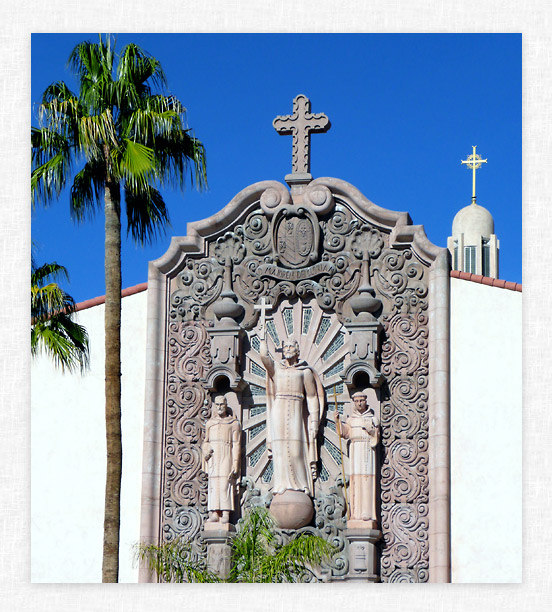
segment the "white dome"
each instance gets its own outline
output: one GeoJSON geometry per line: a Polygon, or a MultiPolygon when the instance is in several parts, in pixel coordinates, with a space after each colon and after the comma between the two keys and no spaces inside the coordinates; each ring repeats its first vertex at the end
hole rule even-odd
{"type": "Polygon", "coordinates": [[[482,236],[489,238],[494,232],[494,221],[490,212],[485,208],[473,202],[459,211],[454,218],[452,228],[452,233],[453,237],[463,234],[467,237],[475,237],[482,236]]]}

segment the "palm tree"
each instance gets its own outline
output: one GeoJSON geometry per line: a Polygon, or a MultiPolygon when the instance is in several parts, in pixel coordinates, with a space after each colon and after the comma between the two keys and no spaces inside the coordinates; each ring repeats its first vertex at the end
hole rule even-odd
{"type": "Polygon", "coordinates": [[[301,533],[285,544],[278,544],[275,532],[276,524],[267,509],[260,507],[254,507],[245,513],[244,517],[238,524],[238,531],[231,541],[231,568],[228,578],[223,579],[207,569],[205,562],[194,557],[190,542],[181,538],[160,545],[140,544],[136,547],[136,558],[141,561],[162,580],[166,582],[211,582],[256,583],[299,582],[304,576],[331,559],[336,550],[329,542],[316,535],[301,533]]]}
{"type": "Polygon", "coordinates": [[[73,320],[75,305],[73,298],[62,289],[56,281],[62,276],[68,281],[68,274],[66,268],[56,263],[44,264],[38,268],[32,258],[31,263],[31,353],[33,357],[44,352],[52,358],[55,365],[64,370],[73,371],[78,367],[82,373],[89,367],[89,344],[87,330],[73,320]]]}
{"type": "Polygon", "coordinates": [[[158,188],[167,185],[183,187],[187,178],[200,189],[206,186],[205,148],[185,127],[185,108],[173,95],[166,95],[166,78],[158,61],[134,44],[128,44],[116,57],[110,38],[100,36],[99,43],[82,42],[73,49],[68,62],[79,80],[79,95],[72,93],[64,82],[56,82],[45,90],[39,110],[40,127],[31,129],[33,170],[31,180],[33,207],[38,201],[46,205],[59,196],[72,177],[69,199],[70,213],[79,222],[103,206],[105,221],[105,394],[107,461],[102,578],[103,582],[116,582],[118,578],[121,468],[122,464],[121,428],[121,390],[120,337],[121,315],[121,200],[123,195],[126,212],[127,232],[137,243],[144,244],[166,229],[169,222],[168,212],[158,188]],[[83,167],[73,176],[72,171],[76,162],[84,162],[83,167]],[[154,94],[152,89],[159,89],[162,93],[154,94]]]}

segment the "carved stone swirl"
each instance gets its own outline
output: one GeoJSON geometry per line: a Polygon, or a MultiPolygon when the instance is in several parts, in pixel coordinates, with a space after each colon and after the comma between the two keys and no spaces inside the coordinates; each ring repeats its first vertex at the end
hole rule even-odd
{"type": "Polygon", "coordinates": [[[271,239],[269,233],[269,223],[266,216],[259,212],[255,211],[248,216],[243,226],[243,236],[245,240],[250,241],[250,249],[252,254],[260,256],[269,253],[271,249],[271,239]]]}
{"type": "MultiPolygon", "coordinates": [[[[427,400],[428,396],[427,389],[419,386],[416,377],[395,377],[389,383],[389,388],[391,392],[391,399],[383,402],[381,410],[382,420],[386,426],[383,432],[383,443],[386,445],[396,437],[412,437],[416,435],[427,437],[427,400]]],[[[424,385],[426,384],[426,377],[421,377],[424,385]]]]}
{"type": "Polygon", "coordinates": [[[394,501],[400,503],[417,501],[422,502],[429,502],[427,454],[428,444],[426,438],[416,439],[395,439],[387,449],[381,472],[382,482],[382,502],[387,503],[394,501]]]}
{"type": "Polygon", "coordinates": [[[334,200],[333,195],[329,189],[323,185],[317,184],[315,185],[310,185],[305,189],[304,198],[312,207],[317,214],[320,215],[327,213],[334,207],[334,200]]]}
{"type": "Polygon", "coordinates": [[[173,504],[169,503],[165,506],[164,513],[165,518],[172,519],[163,526],[163,536],[164,541],[169,542],[173,540],[177,537],[183,537],[191,541],[199,534],[203,521],[201,512],[196,508],[189,506],[175,508],[173,504]]]}
{"type": "Polygon", "coordinates": [[[199,419],[181,417],[181,418],[174,421],[173,430],[176,439],[184,443],[192,444],[196,444],[202,439],[203,425],[199,419]]]}
{"type": "Polygon", "coordinates": [[[324,234],[324,248],[331,253],[339,252],[344,250],[347,242],[347,238],[351,236],[354,230],[358,228],[360,224],[359,219],[354,219],[350,211],[346,207],[342,206],[337,207],[332,215],[327,221],[322,223],[324,234]]]}
{"type": "Polygon", "coordinates": [[[395,580],[401,575],[401,581],[410,581],[414,583],[418,570],[428,568],[428,506],[424,504],[406,504],[395,503],[391,504],[382,504],[384,543],[385,552],[381,560],[381,568],[382,578],[389,578],[396,571],[395,580]],[[407,576],[411,576],[411,580],[406,580],[407,576]]]}
{"type": "Polygon", "coordinates": [[[198,260],[188,259],[184,270],[179,274],[177,283],[178,289],[171,294],[171,309],[170,316],[172,320],[192,320],[200,318],[201,309],[213,302],[221,294],[223,283],[224,267],[215,260],[208,259],[198,260]]]}

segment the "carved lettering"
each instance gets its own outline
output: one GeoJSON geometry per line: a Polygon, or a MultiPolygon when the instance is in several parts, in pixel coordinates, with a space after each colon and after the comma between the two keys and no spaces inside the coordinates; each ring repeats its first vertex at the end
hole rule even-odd
{"type": "Polygon", "coordinates": [[[330,262],[320,262],[312,266],[300,269],[285,269],[273,264],[261,264],[257,269],[257,274],[261,277],[273,277],[281,280],[296,281],[313,278],[323,275],[332,275],[336,269],[334,264],[330,262]]]}

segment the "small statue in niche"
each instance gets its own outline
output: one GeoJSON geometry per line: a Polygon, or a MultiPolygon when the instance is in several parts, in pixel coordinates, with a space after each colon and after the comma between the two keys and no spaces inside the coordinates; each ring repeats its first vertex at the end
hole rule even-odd
{"type": "Polygon", "coordinates": [[[379,423],[372,409],[367,403],[367,395],[361,391],[352,395],[353,403],[353,413],[341,424],[341,433],[344,438],[349,440],[349,459],[350,481],[349,488],[350,520],[357,521],[370,521],[372,527],[376,526],[376,454],[375,450],[380,440],[380,432],[379,423]]]}
{"type": "Polygon", "coordinates": [[[239,474],[240,464],[240,447],[241,429],[238,419],[228,412],[227,398],[221,394],[215,396],[212,403],[212,417],[206,422],[205,433],[205,439],[202,445],[203,468],[208,476],[208,509],[210,514],[207,523],[219,522],[225,524],[229,523],[230,511],[234,510],[235,483],[239,474]]]}

